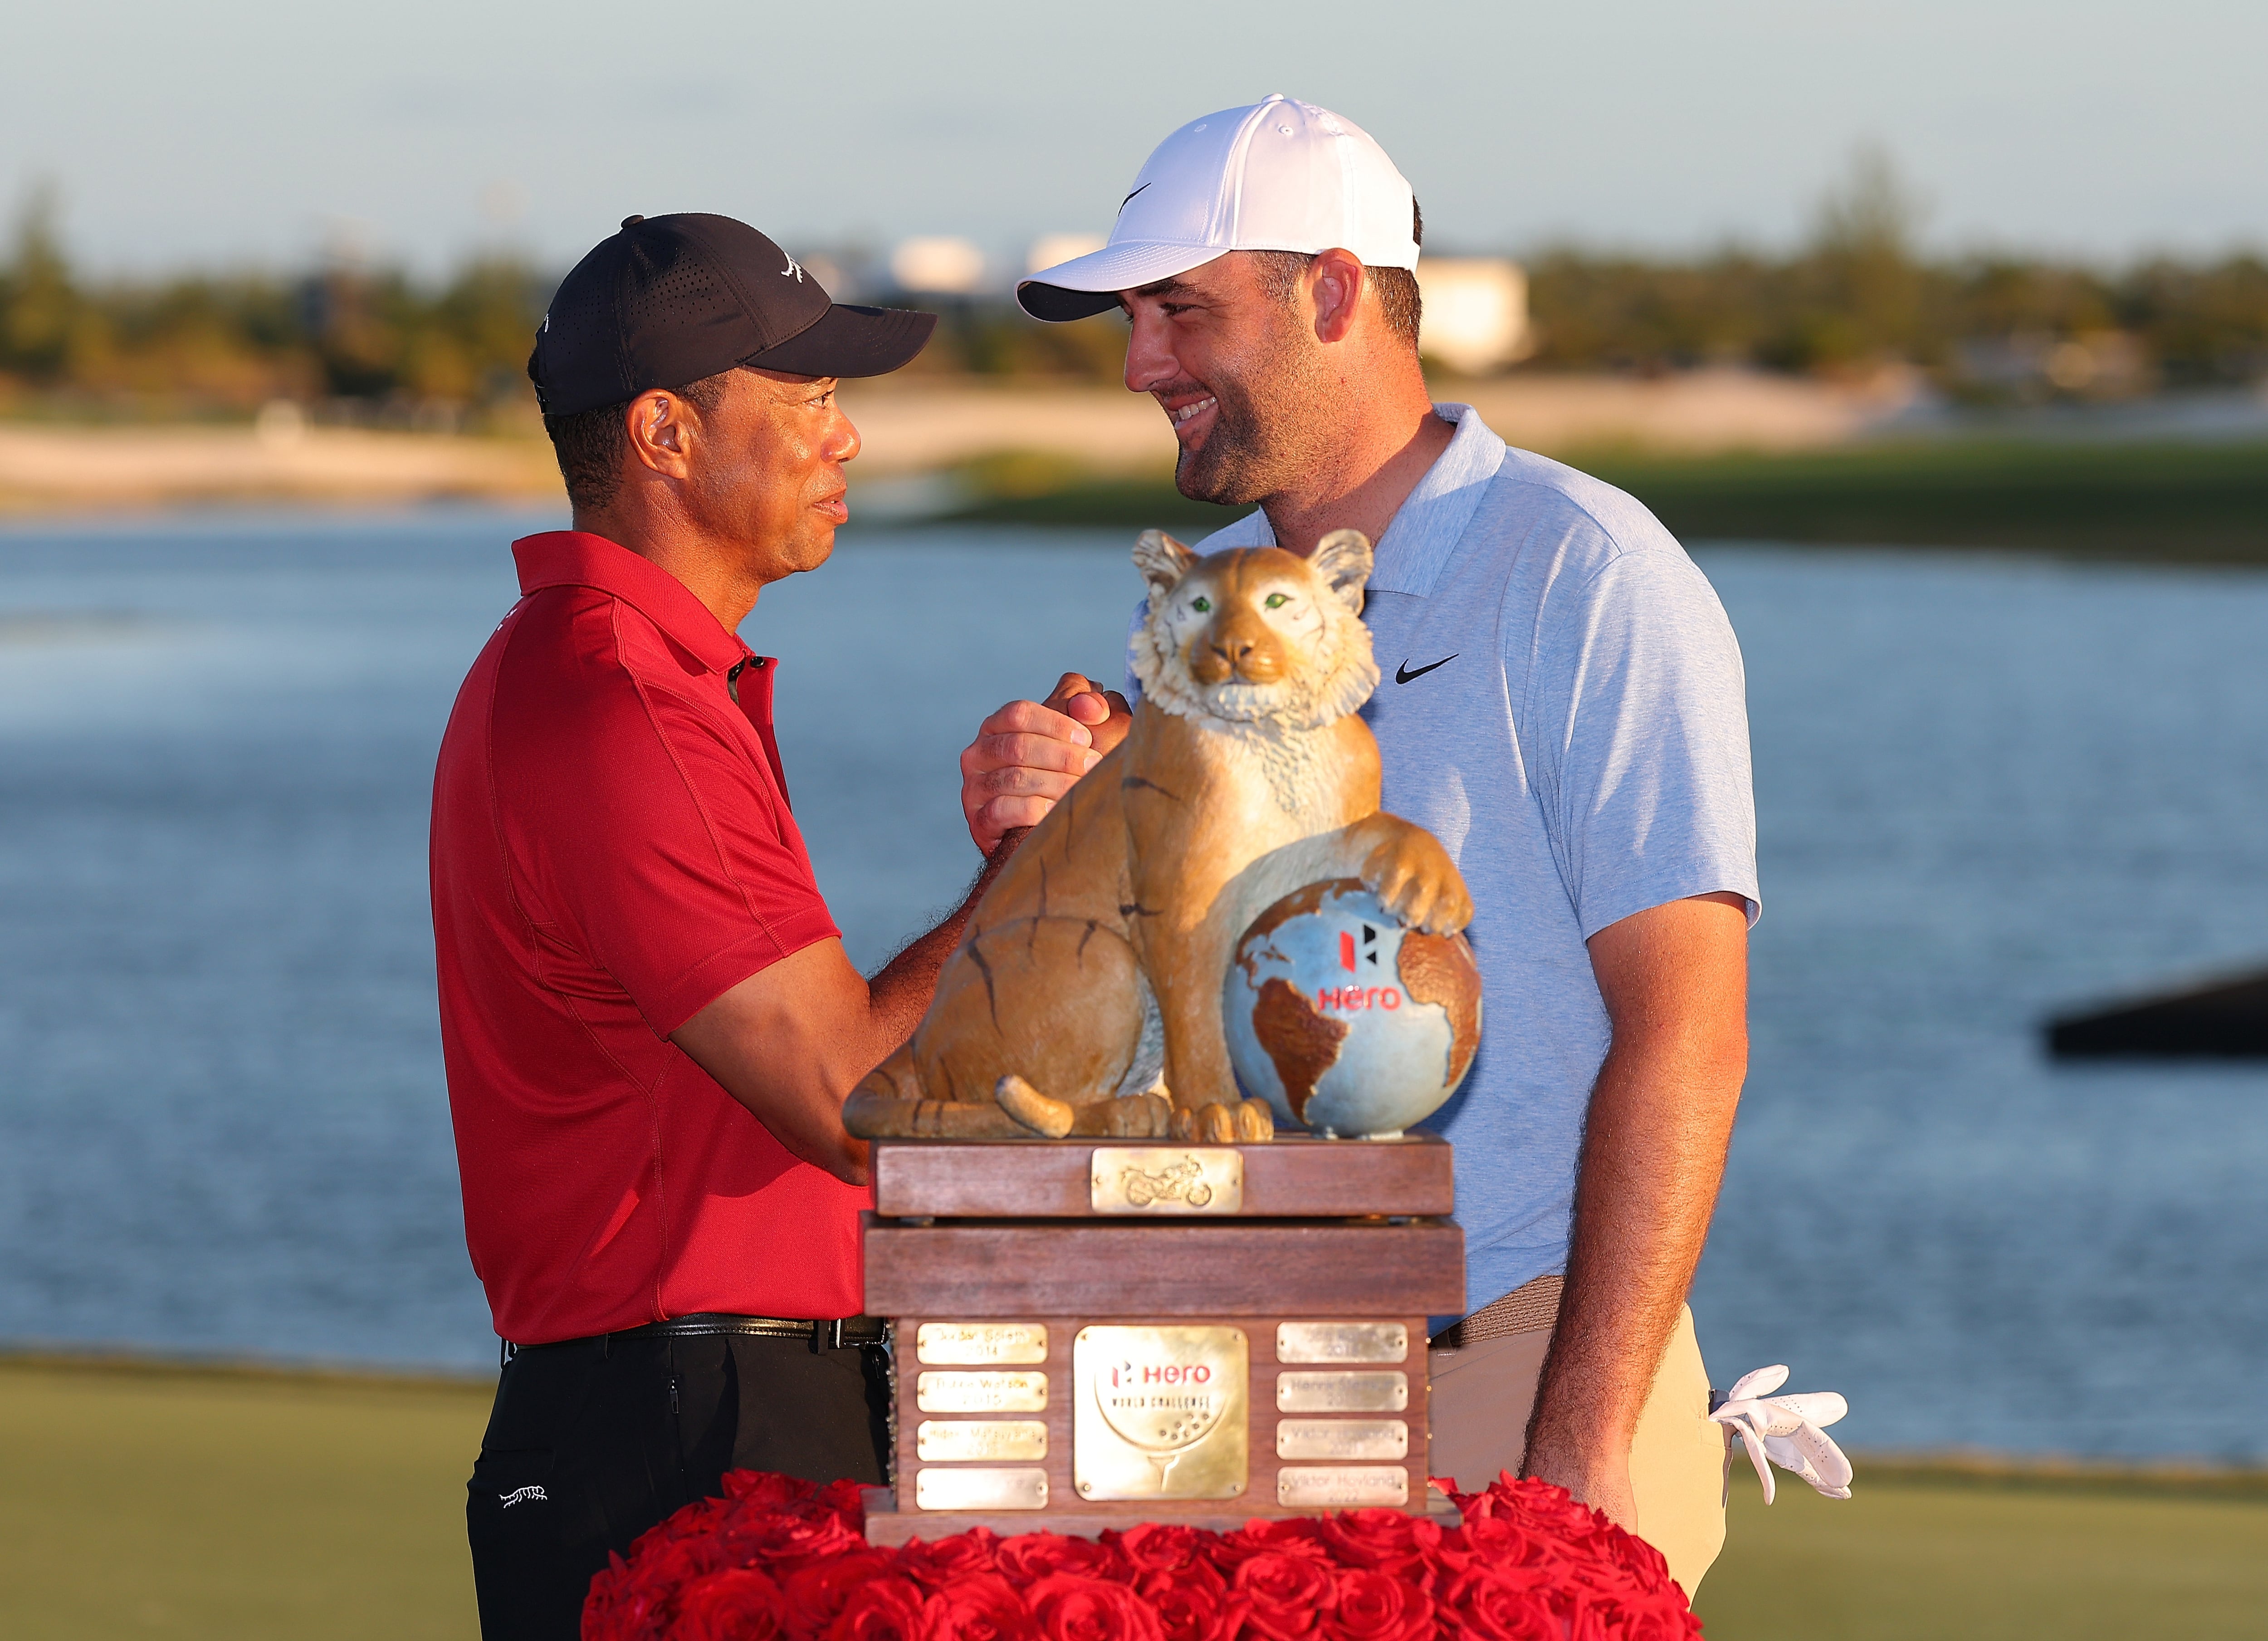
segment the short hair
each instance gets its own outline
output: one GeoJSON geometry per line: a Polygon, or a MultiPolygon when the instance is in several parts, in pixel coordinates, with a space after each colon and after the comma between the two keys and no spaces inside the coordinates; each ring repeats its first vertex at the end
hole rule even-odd
{"type": "MultiPolygon", "coordinates": [[[[571,506],[578,512],[601,510],[614,500],[621,487],[623,466],[632,454],[625,418],[630,399],[614,404],[565,415],[545,415],[542,423],[553,446],[571,506]]],[[[729,371],[667,389],[705,416],[714,411],[725,397],[729,371]]]]}
{"type": "MultiPolygon", "coordinates": [[[[1389,329],[1416,351],[1418,344],[1423,302],[1414,271],[1402,268],[1366,266],[1366,274],[1377,294],[1389,329]]],[[[1314,259],[1312,254],[1281,251],[1254,252],[1263,287],[1272,298],[1288,306],[1296,299],[1300,279],[1314,259]]],[[[1412,241],[1422,247],[1422,213],[1413,197],[1412,241]]]]}

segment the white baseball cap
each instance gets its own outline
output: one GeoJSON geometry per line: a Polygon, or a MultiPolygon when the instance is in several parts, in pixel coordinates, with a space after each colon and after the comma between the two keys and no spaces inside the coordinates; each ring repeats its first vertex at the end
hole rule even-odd
{"type": "Polygon", "coordinates": [[[1103,248],[1036,272],[1016,287],[1019,305],[1042,321],[1070,321],[1116,307],[1116,293],[1175,276],[1235,250],[1350,251],[1368,266],[1415,269],[1418,259],[1413,190],[1377,143],[1352,122],[1324,108],[1276,94],[1256,105],[1212,114],[1177,129],[1153,151],[1135,180],[1103,248]]]}

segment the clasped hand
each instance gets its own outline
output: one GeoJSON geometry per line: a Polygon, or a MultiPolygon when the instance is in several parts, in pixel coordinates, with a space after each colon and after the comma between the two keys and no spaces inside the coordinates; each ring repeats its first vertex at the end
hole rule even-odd
{"type": "Polygon", "coordinates": [[[1080,673],[1066,672],[1044,701],[1012,700],[983,721],[975,739],[961,754],[961,803],[972,839],[980,852],[990,856],[1007,832],[1036,824],[1088,770],[1123,740],[1131,724],[1131,708],[1120,691],[1103,690],[1080,673]]]}

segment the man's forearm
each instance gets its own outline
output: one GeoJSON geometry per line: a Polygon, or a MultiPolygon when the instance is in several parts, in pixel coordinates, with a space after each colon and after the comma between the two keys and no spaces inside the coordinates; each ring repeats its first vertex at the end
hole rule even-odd
{"type": "Polygon", "coordinates": [[[874,1045],[873,1063],[879,1063],[911,1036],[929,1004],[943,967],[957,946],[979,901],[1031,828],[1010,829],[991,850],[963,903],[945,920],[898,952],[870,980],[870,1017],[874,1045]]]}
{"type": "Polygon", "coordinates": [[[1631,1441],[1706,1239],[1746,1067],[1746,907],[1737,896],[1718,895],[1673,903],[1630,918],[1594,937],[1593,954],[1614,1037],[1592,1095],[1577,1178],[1572,1240],[1559,1312],[1528,1427],[1524,1473],[1557,1482],[1630,1526],[1628,1460],[1631,1441]]]}
{"type": "Polygon", "coordinates": [[[1696,1268],[1713,1212],[1740,1085],[1740,1074],[1631,1048],[1609,1053],[1594,1094],[1578,1179],[1574,1235],[1556,1328],[1530,1424],[1527,1468],[1580,1465],[1601,1445],[1625,1451],[1696,1268]]]}

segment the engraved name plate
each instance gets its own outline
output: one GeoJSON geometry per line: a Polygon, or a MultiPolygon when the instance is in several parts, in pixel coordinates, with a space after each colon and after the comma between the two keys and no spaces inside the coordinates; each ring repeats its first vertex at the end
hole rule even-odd
{"type": "Polygon", "coordinates": [[[1279,1459],[1336,1460],[1399,1460],[1407,1457],[1409,1446],[1408,1424],[1401,1419],[1344,1420],[1285,1418],[1277,1427],[1277,1453],[1279,1459]]]}
{"type": "Polygon", "coordinates": [[[1278,1500],[1279,1506],[1290,1508],[1404,1506],[1409,1499],[1408,1469],[1400,1466],[1286,1467],[1278,1472],[1278,1500]]]}
{"type": "Polygon", "coordinates": [[[1129,1147],[1096,1149],[1091,1155],[1090,1207],[1097,1215],[1235,1215],[1241,1211],[1244,1158],[1236,1149],[1224,1148],[1129,1147]]]}
{"type": "Polygon", "coordinates": [[[1247,1486],[1249,1399],[1248,1338],[1241,1328],[1214,1326],[1097,1326],[1082,1329],[1074,1341],[1073,1479],[1081,1498],[1094,1500],[1237,1497],[1247,1486]]]}
{"type": "Polygon", "coordinates": [[[921,1364],[940,1365],[1038,1364],[1047,1360],[1048,1335],[1045,1326],[1035,1323],[976,1323],[924,1322],[917,1327],[917,1357],[921,1364]]]}
{"type": "Polygon", "coordinates": [[[916,1507],[924,1511],[968,1510],[1037,1511],[1047,1507],[1049,1491],[1045,1471],[1036,1468],[968,1468],[943,1470],[924,1468],[916,1472],[916,1507]]]}
{"type": "MultiPolygon", "coordinates": [[[[924,1420],[916,1431],[917,1457],[928,1462],[1040,1460],[1047,1456],[1047,1432],[1045,1423],[1037,1420],[958,1421],[924,1420]]],[[[1336,1457],[1392,1457],[1399,1454],[1336,1453],[1314,1456],[1336,1457]]]]}
{"type": "Polygon", "coordinates": [[[1400,1363],[1407,1360],[1410,1339],[1405,1323],[1326,1322],[1285,1322],[1277,1328],[1277,1360],[1283,1364],[1400,1363]]]}
{"type": "Polygon", "coordinates": [[[1287,1371],[1278,1375],[1277,1408],[1282,1412],[1402,1412],[1409,1404],[1408,1376],[1401,1371],[1287,1371]]]}
{"type": "Polygon", "coordinates": [[[1027,1371],[922,1371],[917,1380],[917,1406],[921,1412],[957,1413],[1037,1412],[1046,1409],[1049,1385],[1045,1373],[1027,1371]]]}

